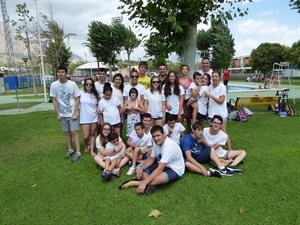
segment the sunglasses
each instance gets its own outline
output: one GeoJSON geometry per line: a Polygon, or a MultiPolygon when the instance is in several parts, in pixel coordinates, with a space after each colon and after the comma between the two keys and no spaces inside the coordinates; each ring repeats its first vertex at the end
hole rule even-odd
{"type": "Polygon", "coordinates": [[[84,85],[88,86],[92,86],[91,87],[94,85],[91,83],[87,83],[84,85]]]}
{"type": "Polygon", "coordinates": [[[118,143],[118,141],[120,140],[116,139],[112,141],[113,144],[118,143]]]}
{"type": "Polygon", "coordinates": [[[159,81],[152,81],[153,84],[157,83],[158,85],[159,81]]]}
{"type": "Polygon", "coordinates": [[[131,78],[138,78],[138,76],[131,76],[131,78]]]}

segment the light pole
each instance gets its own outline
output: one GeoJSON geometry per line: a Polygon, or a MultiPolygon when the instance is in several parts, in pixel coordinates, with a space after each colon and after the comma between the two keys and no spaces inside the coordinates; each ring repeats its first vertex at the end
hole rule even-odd
{"type": "Polygon", "coordinates": [[[40,27],[39,22],[39,18],[38,9],[37,0],[35,0],[36,10],[37,19],[38,35],[40,51],[41,63],[42,72],[43,82],[44,98],[45,102],[47,102],[46,83],[45,76],[44,64],[43,57],[43,52],[41,40],[40,27]]]}
{"type": "Polygon", "coordinates": [[[26,74],[28,83],[28,87],[30,87],[30,82],[28,77],[27,68],[27,63],[28,59],[29,58],[25,57],[21,59],[23,60],[25,64],[26,74]]]}

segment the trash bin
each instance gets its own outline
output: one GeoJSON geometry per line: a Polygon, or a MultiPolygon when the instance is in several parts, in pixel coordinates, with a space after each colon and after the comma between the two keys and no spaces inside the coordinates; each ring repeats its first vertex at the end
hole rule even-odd
{"type": "Polygon", "coordinates": [[[49,97],[49,101],[47,102],[52,103],[53,101],[51,96],[50,98],[50,85],[46,85],[47,92],[49,97]]]}

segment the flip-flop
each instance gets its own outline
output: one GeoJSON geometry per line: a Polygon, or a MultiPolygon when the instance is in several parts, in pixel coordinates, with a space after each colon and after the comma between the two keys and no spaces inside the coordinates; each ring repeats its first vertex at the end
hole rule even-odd
{"type": "Polygon", "coordinates": [[[137,178],[133,178],[133,179],[128,180],[122,183],[118,188],[122,190],[123,189],[129,189],[127,188],[131,187],[132,180],[133,181],[138,181],[138,179],[137,178]]]}

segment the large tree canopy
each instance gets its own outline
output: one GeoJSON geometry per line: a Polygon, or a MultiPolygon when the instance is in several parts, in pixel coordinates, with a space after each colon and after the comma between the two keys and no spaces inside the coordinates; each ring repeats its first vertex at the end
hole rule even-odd
{"type": "Polygon", "coordinates": [[[262,71],[265,75],[270,71],[272,70],[274,62],[275,63],[277,63],[285,61],[284,57],[285,47],[277,43],[261,43],[257,48],[252,50],[251,55],[251,61],[252,67],[254,70],[258,70],[262,71]]]}
{"type": "Polygon", "coordinates": [[[300,0],[290,0],[290,3],[289,4],[291,8],[297,10],[298,13],[300,13],[300,0]]]}
{"type": "Polygon", "coordinates": [[[197,24],[200,23],[206,23],[211,19],[218,19],[222,18],[231,19],[237,16],[243,16],[247,14],[247,9],[242,9],[235,7],[235,3],[243,2],[247,0],[235,0],[231,1],[217,0],[208,0],[204,1],[196,0],[180,0],[176,1],[172,0],[120,0],[121,4],[119,8],[121,8],[125,14],[129,15],[130,20],[135,20],[138,25],[151,28],[151,32],[150,36],[155,36],[161,39],[167,46],[167,48],[163,48],[167,54],[173,52],[182,52],[183,62],[189,65],[193,72],[195,65],[196,46],[197,24]]]}

